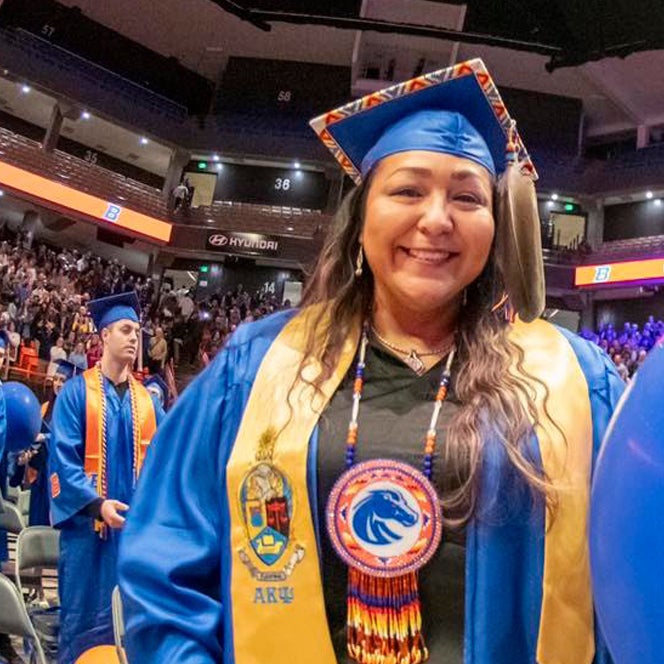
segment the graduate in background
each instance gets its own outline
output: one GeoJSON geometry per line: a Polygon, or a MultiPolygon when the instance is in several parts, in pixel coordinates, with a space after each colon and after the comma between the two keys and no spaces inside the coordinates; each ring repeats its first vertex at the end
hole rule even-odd
{"type": "Polygon", "coordinates": [[[96,645],[113,643],[111,592],[116,583],[116,565],[119,537],[146,451],[163,413],[158,401],[132,376],[131,371],[139,349],[138,337],[140,333],[138,297],[132,292],[91,301],[87,306],[103,342],[102,360],[98,365],[69,380],[58,395],[51,420],[52,440],[49,452],[49,477],[53,525],[61,530],[59,573],[61,617],[59,663],[70,664],[83,652],[96,645]]]}
{"type": "Polygon", "coordinates": [[[42,431],[38,436],[34,445],[19,456],[17,470],[13,479],[13,484],[22,483],[30,488],[30,495],[29,526],[50,525],[50,506],[47,469],[51,431],[50,426],[56,399],[66,381],[80,373],[80,369],[75,365],[67,360],[56,360],[56,369],[53,377],[51,393],[48,399],[41,405],[42,421],[42,431]]]}
{"type": "Polygon", "coordinates": [[[539,319],[546,301],[534,167],[483,61],[475,59],[369,95],[311,121],[323,141],[358,185],[345,200],[332,223],[300,311],[283,312],[239,327],[209,367],[189,385],[156,436],[122,541],[119,568],[129,661],[138,664],[192,663],[201,664],[419,664],[585,664],[607,662],[600,632],[595,632],[587,534],[590,476],[600,441],[623,385],[608,357],[583,339],[539,319]]]}
{"type": "Polygon", "coordinates": [[[170,400],[170,392],[168,386],[163,378],[158,373],[147,377],[143,383],[144,387],[157,399],[164,410],[167,410],[170,400]]]}

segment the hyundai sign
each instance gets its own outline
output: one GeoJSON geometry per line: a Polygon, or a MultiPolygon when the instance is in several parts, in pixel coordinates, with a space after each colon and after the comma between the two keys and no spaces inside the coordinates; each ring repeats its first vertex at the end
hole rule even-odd
{"type": "Polygon", "coordinates": [[[233,254],[256,256],[277,256],[279,252],[279,241],[278,237],[255,233],[233,232],[219,232],[212,232],[207,236],[206,246],[208,250],[216,251],[233,254]]]}

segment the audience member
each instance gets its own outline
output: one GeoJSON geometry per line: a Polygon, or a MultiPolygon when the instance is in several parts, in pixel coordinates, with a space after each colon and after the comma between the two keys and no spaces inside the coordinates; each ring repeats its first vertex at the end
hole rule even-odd
{"type": "Polygon", "coordinates": [[[624,380],[629,380],[645,360],[647,354],[657,341],[664,336],[664,321],[656,319],[651,315],[642,327],[635,323],[625,322],[621,330],[617,330],[612,323],[603,323],[596,332],[585,330],[581,331],[581,336],[594,342],[598,345],[610,356],[624,380]]]}

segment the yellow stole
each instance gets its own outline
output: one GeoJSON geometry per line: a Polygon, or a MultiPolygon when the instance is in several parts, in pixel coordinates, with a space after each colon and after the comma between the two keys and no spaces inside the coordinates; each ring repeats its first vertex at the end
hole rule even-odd
{"type": "MultiPolygon", "coordinates": [[[[288,392],[297,377],[305,334],[315,314],[310,307],[293,318],[277,337],[263,359],[250,394],[227,467],[227,495],[230,513],[232,622],[235,664],[297,664],[301,662],[336,663],[327,623],[314,525],[307,487],[308,442],[322,412],[353,361],[360,335],[359,321],[345,343],[335,373],[322,387],[323,396],[316,395],[304,381],[298,380],[289,398],[295,412],[292,418],[286,405],[288,392]],[[260,509],[251,500],[251,485],[266,478],[275,486],[292,485],[293,505],[287,546],[276,562],[267,565],[251,546],[251,509],[260,509]],[[262,463],[270,468],[261,478],[255,469],[262,463]]],[[[544,469],[559,489],[559,503],[554,522],[547,522],[543,579],[543,595],[537,653],[538,664],[588,664],[595,654],[588,550],[586,535],[592,444],[592,428],[588,386],[570,344],[553,326],[542,321],[526,324],[516,321],[510,337],[525,351],[524,368],[548,388],[548,411],[566,439],[543,413],[543,386],[532,380],[538,418],[537,432],[544,469]]],[[[304,378],[316,372],[309,368],[304,378]]]]}
{"type": "MultiPolygon", "coordinates": [[[[86,394],[86,426],[84,471],[88,476],[97,475],[98,481],[98,487],[102,477],[104,459],[102,452],[103,440],[103,419],[106,415],[102,412],[104,400],[101,392],[102,386],[99,375],[100,367],[94,367],[83,372],[86,394]]],[[[135,470],[136,476],[140,472],[147,448],[156,430],[156,416],[151,398],[146,388],[129,375],[130,389],[135,396],[134,405],[135,410],[132,425],[134,433],[136,466],[135,470]]]]}

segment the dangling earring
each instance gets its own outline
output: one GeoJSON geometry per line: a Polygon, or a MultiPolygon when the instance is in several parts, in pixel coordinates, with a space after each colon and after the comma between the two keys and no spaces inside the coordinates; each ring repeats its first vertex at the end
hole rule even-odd
{"type": "Polygon", "coordinates": [[[363,273],[363,264],[364,258],[363,249],[362,245],[360,245],[356,261],[355,274],[357,278],[361,277],[363,273]]]}
{"type": "Polygon", "coordinates": [[[462,300],[462,307],[465,307],[467,304],[467,289],[466,287],[463,291],[462,300]]]}

